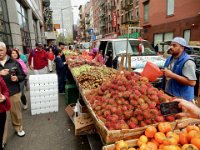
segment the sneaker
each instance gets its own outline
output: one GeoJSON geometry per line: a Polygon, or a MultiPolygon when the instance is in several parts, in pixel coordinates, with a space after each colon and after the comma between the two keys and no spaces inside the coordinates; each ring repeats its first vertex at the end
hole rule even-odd
{"type": "Polygon", "coordinates": [[[2,142],[2,148],[4,149],[6,145],[6,143],[2,142]]]}
{"type": "Polygon", "coordinates": [[[27,104],[23,106],[23,109],[26,110],[28,109],[28,103],[25,103],[27,104]]]}
{"type": "Polygon", "coordinates": [[[26,136],[25,135],[25,131],[21,130],[21,131],[16,132],[17,136],[22,137],[26,136]]]}

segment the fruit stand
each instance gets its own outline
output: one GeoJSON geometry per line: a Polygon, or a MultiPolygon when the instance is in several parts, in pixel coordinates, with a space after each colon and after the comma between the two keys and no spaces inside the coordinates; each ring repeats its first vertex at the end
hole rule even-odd
{"type": "MultiPolygon", "coordinates": [[[[161,115],[159,108],[160,102],[169,102],[173,100],[173,97],[169,96],[163,91],[156,88],[151,85],[146,77],[143,77],[133,72],[124,71],[120,72],[111,68],[108,68],[100,64],[93,62],[87,60],[80,56],[74,57],[66,56],[66,60],[68,60],[68,66],[76,83],[81,96],[83,99],[87,107],[92,118],[93,118],[96,129],[102,140],[103,144],[111,144],[121,140],[125,140],[136,139],[140,137],[150,125],[156,127],[161,122],[169,121],[172,129],[173,130],[184,126],[176,126],[179,124],[187,122],[191,122],[191,119],[183,120],[175,120],[173,115],[165,117],[161,115]]],[[[107,148],[104,150],[112,150],[107,148]]]]}

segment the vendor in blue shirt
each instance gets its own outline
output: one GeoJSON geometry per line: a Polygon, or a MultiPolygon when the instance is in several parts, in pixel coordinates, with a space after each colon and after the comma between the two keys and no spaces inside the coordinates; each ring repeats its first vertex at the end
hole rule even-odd
{"type": "Polygon", "coordinates": [[[196,79],[197,81],[195,70],[196,72],[196,66],[193,60],[186,52],[187,49],[189,49],[187,46],[186,40],[180,37],[175,37],[172,41],[169,48],[169,52],[171,55],[166,61],[164,66],[165,68],[163,71],[164,74],[163,79],[163,89],[174,96],[184,98],[185,100],[192,101],[194,98],[194,87],[196,83],[196,79]]]}

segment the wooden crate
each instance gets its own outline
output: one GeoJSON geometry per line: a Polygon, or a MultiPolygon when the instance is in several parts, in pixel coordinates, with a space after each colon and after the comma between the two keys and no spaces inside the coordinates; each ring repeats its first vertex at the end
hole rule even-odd
{"type": "MultiPolygon", "coordinates": [[[[121,140],[125,140],[136,139],[140,137],[144,132],[145,130],[149,125],[144,127],[141,127],[133,129],[114,130],[108,130],[106,126],[104,124],[100,119],[98,119],[91,106],[85,97],[83,93],[82,94],[84,102],[85,100],[86,105],[88,108],[89,112],[94,120],[94,122],[96,129],[100,136],[103,143],[104,144],[111,144],[117,141],[121,140]]],[[[177,122],[171,122],[172,128],[175,129],[176,127],[177,122]]],[[[157,126],[157,124],[156,124],[152,124],[150,125],[157,126]]]]}
{"type": "Polygon", "coordinates": [[[184,128],[189,125],[200,125],[200,119],[188,118],[183,118],[185,119],[180,119],[175,121],[177,122],[176,129],[180,129],[184,128]]]}
{"type": "MultiPolygon", "coordinates": [[[[129,147],[136,147],[137,145],[137,139],[134,139],[126,141],[128,143],[129,147]]],[[[111,144],[109,145],[103,146],[102,150],[115,150],[115,144],[111,144]]]]}
{"type": "MultiPolygon", "coordinates": [[[[140,127],[135,129],[131,129],[115,130],[108,130],[107,128],[101,120],[97,118],[96,114],[95,114],[92,109],[88,104],[88,109],[91,115],[94,120],[94,122],[97,132],[99,133],[102,140],[103,144],[111,144],[117,141],[122,140],[127,140],[139,138],[144,132],[145,130],[149,125],[144,127],[140,127]]],[[[171,122],[172,127],[174,130],[176,126],[176,122],[171,122]]],[[[157,126],[157,124],[152,124],[153,126],[157,126]]]]}
{"type": "MultiPolygon", "coordinates": [[[[189,125],[196,125],[200,127],[200,119],[186,118],[184,119],[176,120],[177,124],[177,126],[174,130],[174,132],[178,134],[180,133],[182,128],[184,128],[189,125]]],[[[137,147],[137,140],[139,139],[133,139],[129,140],[126,140],[127,144],[128,142],[129,147],[137,147]]],[[[103,146],[102,150],[115,150],[115,144],[109,144],[111,145],[107,145],[103,146]]]]}

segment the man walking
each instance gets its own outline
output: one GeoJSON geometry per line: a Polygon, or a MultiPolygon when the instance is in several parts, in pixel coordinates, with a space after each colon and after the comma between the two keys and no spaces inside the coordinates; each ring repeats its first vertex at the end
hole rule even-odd
{"type": "Polygon", "coordinates": [[[28,64],[30,69],[33,70],[34,70],[34,74],[47,74],[48,72],[47,65],[48,67],[48,55],[46,51],[41,47],[43,47],[41,43],[37,43],[36,46],[36,48],[31,51],[29,56],[28,59],[28,64]]]}
{"type": "Polygon", "coordinates": [[[164,72],[163,85],[163,89],[164,89],[169,93],[175,96],[184,98],[185,99],[191,102],[194,98],[194,88],[197,79],[195,74],[196,66],[193,60],[186,52],[187,49],[189,49],[186,42],[184,38],[179,37],[175,37],[172,41],[170,45],[169,50],[171,55],[166,61],[164,67],[166,68],[162,71],[164,72]]]}

